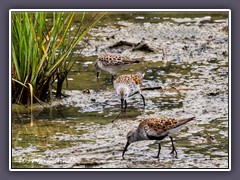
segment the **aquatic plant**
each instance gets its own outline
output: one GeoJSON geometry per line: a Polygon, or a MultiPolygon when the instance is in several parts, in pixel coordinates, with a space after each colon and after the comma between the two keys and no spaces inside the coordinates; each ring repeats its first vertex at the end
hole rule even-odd
{"type": "Polygon", "coordinates": [[[11,12],[11,49],[12,71],[12,103],[25,104],[30,104],[31,102],[44,101],[52,99],[53,89],[57,98],[60,98],[62,94],[62,89],[63,83],[66,79],[68,73],[75,63],[76,59],[72,58],[76,46],[96,23],[105,15],[102,13],[68,12],[11,12]],[[78,19],[77,23],[74,22],[74,18],[78,19]]]}

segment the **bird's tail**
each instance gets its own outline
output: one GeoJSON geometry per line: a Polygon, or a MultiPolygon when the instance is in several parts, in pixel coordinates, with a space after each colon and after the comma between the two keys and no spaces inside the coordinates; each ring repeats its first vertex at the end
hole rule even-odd
{"type": "Polygon", "coordinates": [[[134,60],[133,63],[140,63],[140,61],[138,60],[134,60]]]}
{"type": "Polygon", "coordinates": [[[144,59],[143,57],[140,58],[136,58],[132,59],[133,63],[139,63],[145,60],[144,59]]]}
{"type": "Polygon", "coordinates": [[[194,120],[196,118],[194,117],[190,117],[192,118],[188,118],[180,119],[178,122],[179,127],[180,126],[189,122],[190,121],[194,120]]]}

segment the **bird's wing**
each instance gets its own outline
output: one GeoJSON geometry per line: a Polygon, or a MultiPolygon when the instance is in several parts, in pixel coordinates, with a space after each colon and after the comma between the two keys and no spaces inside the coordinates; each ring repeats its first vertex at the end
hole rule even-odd
{"type": "Polygon", "coordinates": [[[132,75],[132,78],[135,83],[135,84],[140,85],[142,84],[142,80],[143,78],[137,74],[133,74],[135,75],[132,75]]]}
{"type": "Polygon", "coordinates": [[[149,118],[142,121],[140,125],[143,127],[148,137],[152,138],[153,139],[160,140],[167,136],[169,134],[169,130],[170,130],[176,125],[177,121],[176,119],[172,118],[163,117],[160,117],[156,118],[149,118]]]}
{"type": "Polygon", "coordinates": [[[160,125],[157,121],[156,122],[154,118],[151,119],[151,118],[147,119],[146,119],[141,122],[139,126],[141,126],[141,129],[142,127],[149,138],[156,138],[161,136],[162,133],[163,135],[164,131],[161,124],[160,125]]]}

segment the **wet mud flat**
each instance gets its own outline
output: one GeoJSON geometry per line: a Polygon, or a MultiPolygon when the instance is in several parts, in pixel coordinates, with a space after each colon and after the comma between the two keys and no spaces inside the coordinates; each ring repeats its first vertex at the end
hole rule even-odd
{"type": "MultiPolygon", "coordinates": [[[[229,149],[228,112],[228,34],[222,30],[226,25],[226,19],[213,20],[207,16],[199,19],[194,18],[187,19],[175,18],[160,23],[142,22],[118,21],[112,25],[102,26],[92,29],[89,40],[79,45],[85,47],[80,51],[83,55],[69,76],[69,88],[64,92],[68,97],[52,102],[52,108],[45,108],[34,115],[33,127],[29,122],[29,114],[14,111],[12,127],[12,157],[13,167],[18,168],[24,167],[31,168],[170,168],[228,168],[229,164],[228,153],[229,149]],[[146,72],[142,86],[147,106],[143,108],[140,95],[136,95],[128,101],[129,106],[126,113],[122,115],[112,122],[119,114],[120,103],[117,99],[110,81],[110,75],[104,72],[101,73],[99,85],[97,85],[95,70],[93,66],[97,53],[106,52],[120,53],[131,58],[143,58],[142,62],[118,73],[117,75],[141,71],[146,72]],[[121,156],[126,140],[127,131],[137,127],[143,117],[170,116],[180,118],[195,116],[196,120],[192,121],[173,138],[179,156],[176,158],[169,154],[171,150],[171,140],[167,138],[162,141],[162,148],[159,160],[152,158],[157,152],[158,146],[155,141],[144,141],[131,144],[123,160],[121,156]]],[[[141,19],[138,15],[136,20],[141,19]]]]}

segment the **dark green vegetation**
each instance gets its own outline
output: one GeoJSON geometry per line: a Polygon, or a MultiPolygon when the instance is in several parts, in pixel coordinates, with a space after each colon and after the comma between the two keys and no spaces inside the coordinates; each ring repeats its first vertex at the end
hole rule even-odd
{"type": "Polygon", "coordinates": [[[92,13],[86,20],[86,13],[76,13],[54,12],[50,13],[44,12],[35,12],[31,13],[27,12],[12,12],[11,27],[12,39],[11,43],[12,57],[12,103],[16,103],[29,104],[37,101],[45,101],[52,98],[52,91],[56,90],[56,97],[61,97],[62,91],[62,86],[69,72],[76,60],[72,58],[76,46],[88,32],[99,20],[103,15],[103,13],[92,13]],[[76,15],[80,19],[78,24],[74,26],[73,20],[76,15]],[[57,81],[55,85],[53,83],[57,81]]]}

